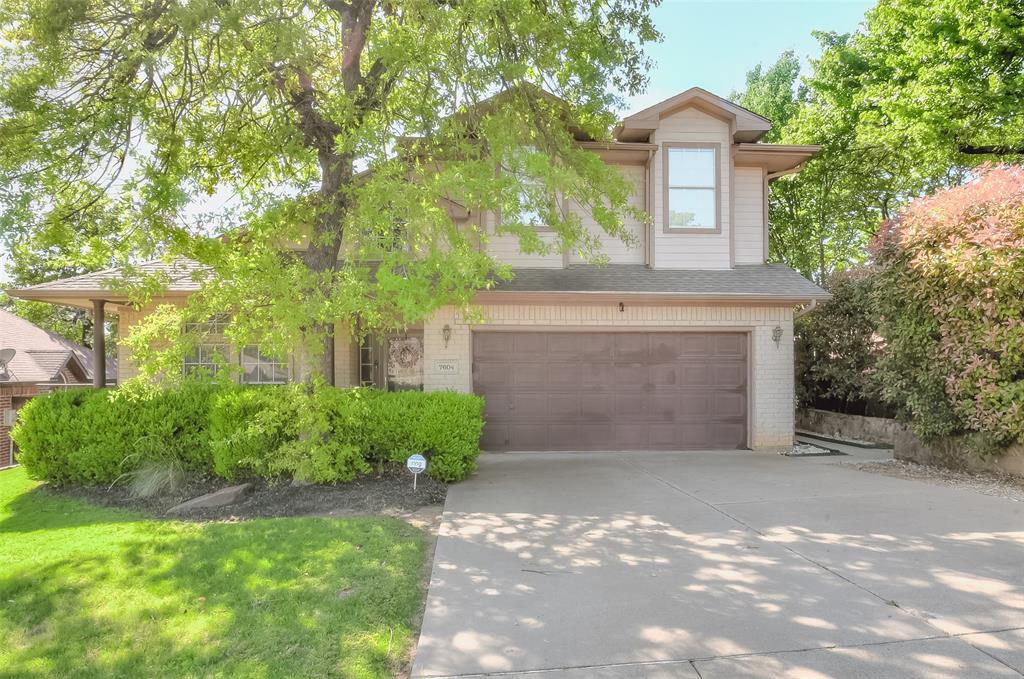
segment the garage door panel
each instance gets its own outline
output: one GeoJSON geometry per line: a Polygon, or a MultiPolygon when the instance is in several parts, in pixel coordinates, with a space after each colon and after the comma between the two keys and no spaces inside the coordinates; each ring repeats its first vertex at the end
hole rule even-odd
{"type": "Polygon", "coordinates": [[[584,362],[606,362],[611,360],[613,355],[613,339],[608,333],[565,333],[568,342],[575,346],[575,350],[584,362]]]}
{"type": "Polygon", "coordinates": [[[545,450],[549,448],[549,440],[546,423],[538,424],[520,423],[507,425],[508,431],[507,444],[499,449],[512,450],[545,450]]]}
{"type": "Polygon", "coordinates": [[[706,363],[697,363],[690,361],[679,363],[678,369],[680,376],[680,384],[690,387],[698,387],[710,385],[711,371],[710,366],[706,363]]]}
{"type": "Polygon", "coordinates": [[[709,424],[711,439],[708,447],[721,448],[735,448],[743,446],[745,442],[745,425],[742,423],[723,423],[718,422],[709,424]]]}
{"type": "Polygon", "coordinates": [[[709,425],[705,420],[700,422],[685,422],[677,425],[677,440],[683,442],[686,447],[692,449],[710,448],[709,425]]]}
{"type": "Polygon", "coordinates": [[[674,422],[680,415],[680,394],[673,392],[665,394],[658,393],[650,395],[649,412],[652,420],[670,422],[674,422]]]}
{"type": "Polygon", "coordinates": [[[747,391],[747,335],[740,333],[668,332],[524,332],[474,333],[474,391],[484,396],[486,425],[482,445],[487,450],[636,450],[734,448],[746,445],[747,391]]]}
{"type": "Polygon", "coordinates": [[[650,354],[648,333],[637,333],[628,332],[612,334],[614,341],[614,360],[618,362],[630,362],[644,364],[648,363],[650,354]]]}
{"type": "Polygon", "coordinates": [[[582,424],[579,431],[579,437],[578,448],[582,450],[600,450],[609,448],[609,442],[613,440],[615,427],[611,424],[582,424]]]}
{"type": "Polygon", "coordinates": [[[614,366],[610,363],[602,364],[584,363],[580,366],[581,380],[581,385],[585,387],[611,387],[615,385],[615,381],[614,366]]]}
{"type": "Polygon", "coordinates": [[[550,333],[547,337],[547,356],[553,359],[568,359],[572,360],[579,356],[580,348],[580,338],[578,333],[550,333]]]}
{"type": "Polygon", "coordinates": [[[612,449],[619,450],[641,450],[650,449],[649,438],[649,425],[637,423],[620,423],[615,426],[614,436],[612,442],[612,449]]]}
{"type": "Polygon", "coordinates": [[[582,381],[583,377],[578,363],[559,361],[553,361],[548,363],[545,373],[545,380],[548,385],[554,388],[562,389],[579,387],[582,381]]]}
{"type": "Polygon", "coordinates": [[[580,439],[581,426],[578,424],[567,424],[553,424],[548,426],[548,439],[551,443],[551,448],[557,450],[581,450],[580,439]]]}
{"type": "Polygon", "coordinates": [[[680,336],[680,357],[688,357],[692,356],[703,357],[709,353],[709,344],[713,335],[699,333],[691,333],[680,336]]]}
{"type": "Polygon", "coordinates": [[[649,383],[646,365],[630,361],[614,364],[614,376],[616,385],[621,386],[641,386],[649,383]]]}
{"type": "Polygon", "coordinates": [[[615,412],[614,403],[614,393],[608,393],[597,394],[591,393],[585,393],[580,395],[581,409],[581,421],[586,423],[605,422],[612,422],[615,412]]]}
{"type": "Polygon", "coordinates": [[[544,387],[548,384],[547,377],[547,364],[540,362],[523,360],[514,364],[510,370],[511,378],[511,386],[515,388],[535,388],[544,387]]]}
{"type": "Polygon", "coordinates": [[[542,333],[504,333],[512,338],[512,349],[511,353],[521,356],[538,356],[546,354],[547,335],[542,333]]]}
{"type": "Polygon", "coordinates": [[[680,354],[680,339],[678,335],[663,333],[649,335],[649,354],[650,360],[653,365],[671,365],[677,360],[680,354]]]}
{"type": "Polygon", "coordinates": [[[508,448],[509,429],[509,425],[493,421],[488,419],[481,439],[481,447],[485,450],[504,450],[508,448]]]}
{"type": "Polygon", "coordinates": [[[542,392],[531,392],[516,392],[512,398],[512,407],[510,416],[518,420],[547,421],[550,410],[549,403],[549,395],[542,392]]]}
{"type": "Polygon", "coordinates": [[[708,418],[713,411],[711,401],[706,391],[700,391],[688,392],[680,394],[679,400],[680,404],[679,419],[708,418]]]}
{"type": "Polygon", "coordinates": [[[676,426],[673,422],[668,424],[653,424],[648,429],[649,445],[652,449],[663,450],[669,450],[678,448],[676,432],[676,426]]]}
{"type": "Polygon", "coordinates": [[[578,422],[580,418],[581,406],[580,402],[581,396],[578,392],[572,393],[552,393],[547,396],[547,401],[546,406],[548,419],[555,421],[569,421],[578,422]]]}
{"type": "Polygon", "coordinates": [[[484,403],[484,417],[486,422],[497,421],[507,421],[509,418],[509,411],[511,407],[511,395],[503,392],[493,391],[487,393],[484,403]]]}
{"type": "Polygon", "coordinates": [[[511,385],[511,372],[510,365],[506,363],[496,363],[479,360],[474,363],[474,380],[477,393],[490,393],[494,391],[503,391],[511,385]]]}
{"type": "Polygon", "coordinates": [[[633,420],[644,420],[650,411],[649,399],[646,394],[623,390],[614,394],[615,410],[615,417],[616,421],[620,421],[624,419],[633,420]]]}
{"type": "Polygon", "coordinates": [[[503,357],[511,353],[514,335],[509,333],[479,333],[474,336],[474,352],[479,357],[503,357]]]}
{"type": "Polygon", "coordinates": [[[712,383],[721,388],[740,388],[746,384],[746,373],[747,368],[745,364],[733,362],[731,363],[717,363],[711,367],[712,379],[712,383]]]}
{"type": "Polygon", "coordinates": [[[747,343],[746,336],[734,334],[719,334],[714,336],[712,349],[715,356],[726,356],[745,357],[747,343]]]}
{"type": "Polygon", "coordinates": [[[740,393],[734,393],[722,392],[713,394],[711,399],[713,402],[711,409],[717,418],[724,418],[739,419],[743,418],[745,411],[745,396],[740,393]]]}

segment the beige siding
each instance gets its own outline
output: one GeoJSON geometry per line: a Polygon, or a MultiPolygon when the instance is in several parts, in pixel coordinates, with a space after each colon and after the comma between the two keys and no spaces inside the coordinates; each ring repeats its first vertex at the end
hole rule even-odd
{"type": "Polygon", "coordinates": [[[136,365],[131,359],[130,353],[124,344],[124,340],[128,335],[131,327],[141,320],[142,314],[126,307],[120,307],[118,312],[117,339],[116,351],[117,355],[117,381],[119,385],[136,376],[138,372],[136,365]]]}
{"type": "MultiPolygon", "coordinates": [[[[621,239],[608,235],[593,219],[591,212],[572,200],[567,208],[572,212],[579,215],[587,231],[600,239],[602,253],[609,258],[611,264],[644,264],[644,251],[645,223],[629,216],[625,224],[634,241],[631,246],[621,239]]],[[[641,165],[618,165],[617,168],[633,187],[631,206],[641,210],[645,208],[645,168],[641,165]]],[[[582,261],[577,255],[571,255],[570,263],[578,263],[582,261]]]]}
{"type": "MultiPolygon", "coordinates": [[[[487,251],[496,261],[518,268],[530,267],[551,268],[560,268],[564,266],[564,256],[559,252],[543,255],[535,254],[525,254],[520,251],[518,235],[500,235],[496,234],[497,217],[492,213],[487,213],[485,217],[485,231],[488,235],[487,251]]],[[[550,244],[555,243],[555,235],[545,233],[542,237],[544,241],[550,244]]]]}
{"type": "MultiPolygon", "coordinates": [[[[595,305],[582,306],[536,305],[488,305],[482,310],[491,325],[512,326],[523,328],[596,327],[605,329],[618,327],[639,328],[725,328],[749,331],[751,336],[750,444],[752,448],[769,448],[791,445],[793,437],[794,397],[792,309],[787,307],[743,306],[657,306],[627,305],[622,313],[616,305],[595,305]],[[777,325],[784,331],[779,345],[772,340],[772,332],[777,325]]],[[[425,325],[425,389],[429,391],[444,390],[472,392],[472,330],[451,307],[442,310],[425,325]],[[456,373],[439,373],[436,369],[440,359],[456,362],[456,373]],[[452,337],[446,349],[440,331],[446,323],[452,326],[452,337]]]]}
{"type": "Polygon", "coordinates": [[[652,172],[654,232],[654,268],[688,268],[719,269],[730,268],[730,193],[731,137],[728,123],[694,108],[688,108],[662,119],[651,140],[660,145],[667,142],[716,143],[721,145],[721,158],[719,182],[721,233],[663,233],[664,213],[663,146],[655,152],[652,162],[652,172]]]}
{"type": "Polygon", "coordinates": [[[334,359],[335,385],[341,387],[356,386],[358,382],[358,347],[350,333],[348,325],[341,321],[337,321],[335,328],[335,355],[334,359]]]}
{"type": "Polygon", "coordinates": [[[763,263],[764,206],[763,197],[763,170],[759,167],[736,167],[734,175],[735,195],[733,205],[735,212],[735,264],[756,264],[763,263]]]}

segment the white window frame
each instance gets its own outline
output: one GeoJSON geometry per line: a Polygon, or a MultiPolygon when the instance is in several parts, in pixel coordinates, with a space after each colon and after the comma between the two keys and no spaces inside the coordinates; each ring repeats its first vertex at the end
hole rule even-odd
{"type": "Polygon", "coordinates": [[[290,357],[282,360],[265,354],[259,345],[246,345],[239,350],[239,363],[241,370],[239,379],[241,384],[250,385],[277,385],[291,383],[292,369],[290,357]],[[261,374],[260,366],[271,366],[274,371],[275,379],[280,369],[284,372],[284,380],[267,381],[261,379],[254,381],[248,380],[249,368],[254,369],[257,376],[261,374]],[[252,349],[256,349],[256,360],[252,361],[247,359],[246,352],[252,349]]]}
{"type": "Polygon", "coordinates": [[[714,234],[721,233],[722,227],[721,174],[721,164],[722,160],[721,143],[683,142],[665,142],[663,146],[663,202],[664,224],[663,229],[665,233],[695,233],[714,234]],[[675,226],[671,224],[670,196],[673,190],[687,190],[712,191],[714,204],[714,225],[675,226]],[[673,152],[681,150],[709,150],[713,152],[713,180],[711,185],[673,185],[670,181],[673,152]]]}

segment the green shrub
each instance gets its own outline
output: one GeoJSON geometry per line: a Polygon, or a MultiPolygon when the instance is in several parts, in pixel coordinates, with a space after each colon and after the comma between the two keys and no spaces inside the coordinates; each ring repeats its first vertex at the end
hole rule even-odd
{"type": "Polygon", "coordinates": [[[271,463],[277,450],[288,441],[297,437],[298,432],[294,400],[289,397],[291,387],[264,387],[260,388],[228,388],[217,394],[212,401],[209,416],[209,429],[211,444],[213,470],[218,475],[231,480],[239,476],[269,476],[271,463]]]}
{"type": "Polygon", "coordinates": [[[370,389],[343,389],[321,386],[290,385],[286,386],[228,390],[215,399],[210,423],[215,472],[229,479],[244,475],[267,476],[286,474],[305,480],[320,482],[348,481],[373,467],[380,468],[389,463],[402,463],[410,454],[421,453],[429,459],[428,474],[441,481],[463,480],[475,469],[483,423],[483,400],[477,396],[447,392],[386,392],[370,389]]]}
{"type": "Polygon", "coordinates": [[[412,453],[423,453],[429,460],[428,473],[442,481],[463,480],[475,469],[483,423],[483,400],[477,396],[444,392],[432,393],[412,392],[390,393],[369,389],[340,389],[322,386],[217,387],[192,381],[172,389],[60,391],[33,399],[23,410],[12,436],[21,450],[19,458],[33,477],[56,483],[104,484],[132,476],[134,472],[150,463],[172,464],[193,473],[218,475],[225,478],[290,476],[297,479],[325,483],[348,481],[375,468],[402,462],[412,453]]]}
{"type": "Polygon", "coordinates": [[[874,268],[862,267],[831,274],[823,283],[833,297],[794,322],[795,346],[796,395],[799,405],[861,415],[888,416],[892,411],[881,403],[880,385],[876,366],[882,351],[883,343],[876,330],[878,320],[873,297],[878,275],[874,268]]]}
{"type": "Polygon", "coordinates": [[[176,461],[187,471],[203,473],[211,470],[211,460],[207,420],[213,388],[199,383],[189,383],[172,390],[151,390],[141,393],[109,390],[77,389],[56,391],[33,399],[20,411],[18,424],[10,434],[19,447],[19,459],[31,476],[55,483],[105,484],[113,482],[146,461],[176,461]]]}
{"type": "Polygon", "coordinates": [[[874,244],[881,275],[876,297],[881,319],[880,330],[888,345],[879,367],[885,397],[900,407],[900,414],[923,439],[934,439],[954,434],[970,434],[979,451],[991,454],[1015,442],[1024,441],[1024,218],[1024,166],[981,167],[973,182],[912,201],[895,222],[887,223],[874,244]]]}

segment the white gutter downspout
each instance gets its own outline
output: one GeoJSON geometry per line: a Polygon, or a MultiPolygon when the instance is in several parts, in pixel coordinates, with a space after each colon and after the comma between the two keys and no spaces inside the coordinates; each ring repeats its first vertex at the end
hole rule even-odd
{"type": "Polygon", "coordinates": [[[646,227],[645,232],[646,236],[645,251],[645,265],[649,268],[653,268],[654,250],[654,240],[655,234],[654,229],[653,202],[653,198],[651,182],[651,165],[654,153],[654,150],[648,148],[648,156],[645,166],[645,211],[652,223],[646,227]]]}
{"type": "Polygon", "coordinates": [[[811,299],[809,305],[794,314],[793,319],[794,321],[805,315],[809,313],[815,309],[817,305],[817,299],[811,299]]]}
{"type": "Polygon", "coordinates": [[[805,161],[790,169],[767,174],[768,181],[771,181],[780,177],[800,172],[806,166],[806,161],[805,161]]]}

